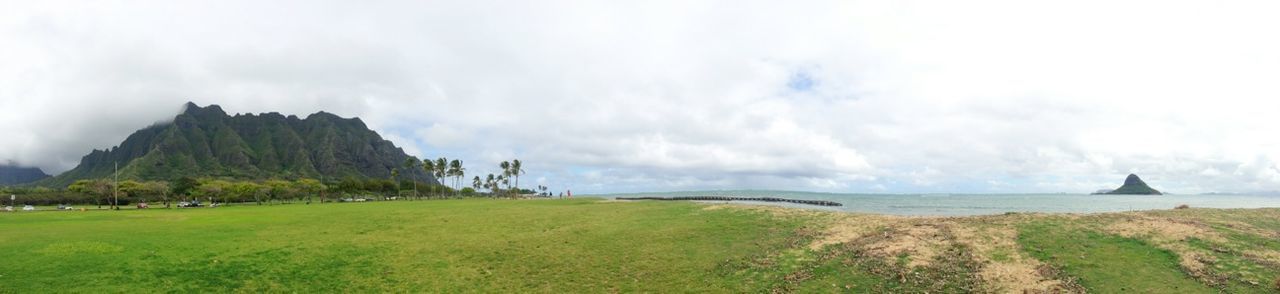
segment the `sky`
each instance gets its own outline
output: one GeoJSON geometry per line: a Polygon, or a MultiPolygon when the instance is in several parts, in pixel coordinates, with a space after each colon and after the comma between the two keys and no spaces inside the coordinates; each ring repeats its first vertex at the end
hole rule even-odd
{"type": "Polygon", "coordinates": [[[278,112],[302,116],[321,110],[360,119],[412,156],[462,158],[471,173],[493,173],[499,161],[520,158],[527,171],[521,186],[541,184],[578,193],[746,189],[865,193],[1084,193],[1118,186],[1129,172],[1138,174],[1157,189],[1177,193],[1274,191],[1280,189],[1280,8],[1280,1],[902,1],[20,1],[0,1],[0,161],[39,167],[52,175],[73,168],[88,151],[113,147],[135,130],[173,118],[186,101],[219,105],[231,113],[278,112]]]}

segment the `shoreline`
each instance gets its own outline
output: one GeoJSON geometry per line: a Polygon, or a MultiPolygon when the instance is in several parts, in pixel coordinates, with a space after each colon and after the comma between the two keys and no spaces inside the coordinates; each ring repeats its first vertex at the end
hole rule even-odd
{"type": "MultiPolygon", "coordinates": [[[[1013,212],[1073,213],[1079,214],[1139,211],[1171,209],[1183,205],[1201,208],[1271,208],[1280,207],[1280,197],[1257,195],[1169,195],[1160,196],[1138,195],[1113,195],[1017,194],[929,195],[873,195],[851,194],[816,194],[810,193],[733,191],[707,195],[701,192],[617,194],[613,195],[596,195],[610,199],[649,199],[653,198],[702,197],[709,201],[721,201],[720,197],[732,197],[734,201],[764,198],[795,199],[803,201],[837,202],[842,206],[822,206],[816,208],[852,212],[897,215],[960,216],[983,215],[995,215],[1013,212]]],[[[806,205],[783,202],[741,201],[745,203],[797,207],[806,205]]]]}
{"type": "MultiPolygon", "coordinates": [[[[840,214],[911,218],[919,217],[928,218],[954,218],[985,217],[1015,215],[1073,216],[1081,216],[1153,212],[1187,210],[1257,210],[1280,209],[1280,207],[1237,207],[1231,208],[1209,207],[1192,207],[1180,208],[1176,207],[1136,210],[1085,212],[1054,212],[1032,211],[1013,211],[989,214],[952,215],[934,214],[896,214],[845,210],[819,206],[790,205],[786,203],[750,201],[707,201],[698,200],[689,202],[705,206],[722,206],[748,209],[757,208],[772,208],[802,211],[825,212],[840,214]]],[[[605,199],[602,201],[631,202],[637,202],[643,200],[623,200],[605,199]]]]}

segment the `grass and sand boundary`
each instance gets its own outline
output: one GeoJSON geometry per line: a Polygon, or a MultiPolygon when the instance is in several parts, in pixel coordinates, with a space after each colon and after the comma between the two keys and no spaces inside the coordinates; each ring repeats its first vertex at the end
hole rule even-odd
{"type": "Polygon", "coordinates": [[[956,292],[1083,292],[1272,293],[1280,290],[1280,209],[1189,209],[1097,214],[1013,214],[967,217],[905,217],[832,212],[763,206],[585,199],[546,201],[474,200],[226,207],[213,209],[16,213],[0,215],[0,292],[141,292],[158,291],[243,292],[419,292],[423,291],[546,292],[956,292]]]}

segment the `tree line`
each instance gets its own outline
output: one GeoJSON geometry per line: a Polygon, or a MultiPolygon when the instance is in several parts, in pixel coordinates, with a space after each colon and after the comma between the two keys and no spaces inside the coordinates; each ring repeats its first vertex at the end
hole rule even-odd
{"type": "Polygon", "coordinates": [[[400,177],[400,169],[391,169],[389,179],[363,178],[350,177],[339,180],[324,181],[310,178],[253,180],[184,177],[169,181],[146,181],[128,180],[116,182],[109,179],[95,179],[79,180],[71,184],[63,191],[40,187],[32,188],[0,188],[1,193],[19,195],[21,204],[42,205],[70,204],[106,206],[113,209],[140,202],[156,202],[170,208],[173,203],[198,200],[222,203],[247,203],[266,204],[304,202],[329,202],[343,199],[372,197],[379,200],[414,200],[474,197],[516,197],[526,194],[545,193],[548,188],[540,185],[534,190],[519,188],[519,177],[525,172],[519,159],[499,163],[500,173],[473,177],[470,188],[463,185],[466,172],[462,161],[442,157],[434,160],[418,160],[410,158],[404,162],[403,169],[420,168],[437,178],[440,183],[428,183],[400,177]]]}
{"type": "MultiPolygon", "coordinates": [[[[519,159],[500,162],[499,167],[502,171],[496,175],[491,173],[485,178],[474,176],[470,187],[463,186],[463,179],[465,178],[467,169],[463,167],[463,162],[459,160],[450,160],[442,156],[434,160],[428,159],[422,160],[420,165],[412,158],[406,160],[403,168],[421,168],[438,179],[441,183],[445,183],[447,177],[449,182],[449,188],[460,193],[475,192],[488,189],[490,197],[514,197],[525,194],[534,194],[538,191],[519,188],[519,177],[525,172],[519,159]]],[[[393,169],[391,174],[393,179],[398,175],[398,171],[393,169]]],[[[539,185],[540,190],[544,192],[548,189],[539,185]]],[[[414,193],[417,194],[417,186],[414,186],[414,193]]]]}

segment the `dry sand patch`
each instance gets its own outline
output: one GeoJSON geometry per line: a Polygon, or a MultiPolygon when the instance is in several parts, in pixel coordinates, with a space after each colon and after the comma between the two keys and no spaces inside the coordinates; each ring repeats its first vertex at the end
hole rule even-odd
{"type": "Polygon", "coordinates": [[[887,216],[867,215],[837,214],[832,214],[827,221],[827,223],[820,237],[814,240],[809,247],[812,250],[818,250],[827,245],[839,244],[853,241],[869,234],[874,233],[893,224],[902,220],[901,218],[887,216]]]}
{"type": "Polygon", "coordinates": [[[926,223],[920,223],[913,225],[897,228],[883,232],[885,238],[877,242],[868,245],[867,252],[875,256],[887,258],[892,258],[903,255],[908,257],[907,267],[927,266],[939,253],[941,249],[948,241],[938,224],[926,223]]]}
{"type": "Polygon", "coordinates": [[[1041,275],[1040,268],[1045,265],[1037,260],[1023,255],[1017,242],[1017,231],[1009,224],[1001,223],[988,225],[970,224],[956,227],[952,230],[958,242],[972,249],[974,258],[981,266],[978,275],[982,291],[990,293],[1057,293],[1070,292],[1059,280],[1041,275]],[[993,260],[997,253],[1005,256],[1004,260],[993,260]]]}
{"type": "Polygon", "coordinates": [[[1168,218],[1161,218],[1137,216],[1118,221],[1107,226],[1104,231],[1131,238],[1146,237],[1159,243],[1185,241],[1191,238],[1195,238],[1217,242],[1226,242],[1224,238],[1211,228],[1206,225],[1199,223],[1168,218]]]}
{"type": "Polygon", "coordinates": [[[829,212],[809,209],[792,208],[768,205],[738,204],[727,203],[722,204],[705,204],[702,209],[705,210],[717,210],[730,208],[761,212],[765,212],[775,216],[784,217],[807,216],[821,216],[833,214],[829,212]]]}

